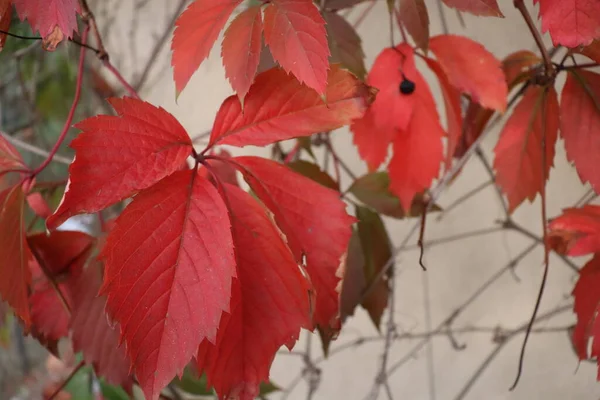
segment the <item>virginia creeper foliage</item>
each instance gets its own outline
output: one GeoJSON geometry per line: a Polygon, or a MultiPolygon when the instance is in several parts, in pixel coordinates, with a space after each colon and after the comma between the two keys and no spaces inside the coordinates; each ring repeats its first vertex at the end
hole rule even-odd
{"type": "MultiPolygon", "coordinates": [[[[395,252],[384,218],[426,217],[427,212],[439,211],[436,183],[443,189],[459,176],[464,162],[481,144],[495,115],[507,116],[493,150],[492,179],[506,201],[507,218],[526,200],[532,202],[540,195],[545,217],[546,185],[553,166],[559,136],[564,139],[566,154],[582,181],[600,194],[600,74],[594,69],[600,62],[600,2],[589,0],[518,0],[501,4],[495,0],[443,0],[444,5],[475,16],[504,18],[505,7],[517,7],[538,46],[538,52],[518,48],[501,58],[471,38],[453,34],[431,34],[429,11],[424,0],[387,0],[391,37],[384,39],[371,67],[367,66],[361,36],[342,10],[369,6],[365,0],[193,0],[176,19],[170,47],[175,93],[181,93],[217,43],[233,94],[224,100],[202,147],[171,113],[140,98],[111,63],[86,0],[0,0],[0,51],[5,45],[10,29],[13,12],[42,38],[44,50],[52,50],[66,39],[81,47],[75,99],[61,135],[44,164],[30,167],[5,134],[0,135],[0,296],[28,332],[56,355],[60,340],[69,340],[99,377],[130,392],[138,384],[148,400],[157,400],[167,385],[193,367],[220,398],[250,400],[260,395],[276,354],[283,345],[292,350],[302,329],[320,333],[325,352],[359,304],[379,329],[391,295],[395,252]],[[84,53],[92,49],[130,95],[107,98],[113,113],[73,121],[84,81],[84,53]],[[49,165],[73,123],[78,132],[70,147],[75,151],[66,182],[43,182],[40,174],[49,165]],[[332,145],[331,132],[344,126],[368,172],[354,177],[332,145]],[[101,227],[95,234],[64,230],[63,223],[82,214],[97,214],[101,227]],[[233,155],[221,146],[272,146],[273,158],[233,155]],[[316,163],[318,146],[333,160],[335,177],[316,163]],[[543,45],[542,34],[547,33],[563,58],[557,62],[543,45]],[[526,6],[539,3],[539,31],[526,6]],[[64,187],[63,197],[56,206],[49,193],[64,187]],[[95,33],[97,49],[87,43],[88,33],[95,33]],[[558,76],[566,76],[564,87],[558,91],[558,76]],[[399,29],[402,39],[397,43],[394,32],[399,29]]],[[[577,320],[572,339],[580,360],[600,357],[600,206],[587,204],[567,209],[547,224],[544,234],[545,250],[571,256],[594,255],[582,269],[572,293],[577,320]]],[[[5,304],[0,302],[0,325],[4,322],[5,304]]]]}

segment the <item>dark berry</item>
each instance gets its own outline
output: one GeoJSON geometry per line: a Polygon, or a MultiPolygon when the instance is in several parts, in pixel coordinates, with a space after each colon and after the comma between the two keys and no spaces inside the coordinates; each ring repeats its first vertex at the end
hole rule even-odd
{"type": "Polygon", "coordinates": [[[400,93],[407,95],[408,95],[412,94],[415,90],[415,83],[405,78],[404,78],[402,82],[400,84],[399,89],[400,93]]]}

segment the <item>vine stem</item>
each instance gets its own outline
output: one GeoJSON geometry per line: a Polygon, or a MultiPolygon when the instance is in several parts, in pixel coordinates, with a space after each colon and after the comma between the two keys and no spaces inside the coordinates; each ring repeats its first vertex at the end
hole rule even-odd
{"type": "Polygon", "coordinates": [[[537,45],[542,55],[545,67],[546,75],[550,75],[554,71],[554,67],[549,54],[545,46],[544,45],[543,40],[523,0],[514,0],[513,4],[518,10],[522,15],[529,29],[532,34],[537,45]]]}
{"type": "MultiPolygon", "coordinates": [[[[86,47],[82,46],[80,50],[80,56],[79,60],[75,94],[67,119],[57,141],[54,145],[45,161],[30,174],[34,177],[47,167],[52,161],[58,150],[64,141],[73,121],[74,115],[80,99],[83,79],[83,70],[86,51],[86,47]]],[[[89,32],[89,27],[86,27],[82,35],[82,44],[86,44],[89,32]]]]}
{"type": "Polygon", "coordinates": [[[76,374],[85,364],[83,360],[78,363],[70,374],[48,398],[48,400],[52,400],[56,398],[60,393],[73,378],[76,374]]]}
{"type": "Polygon", "coordinates": [[[121,74],[110,62],[108,58],[104,58],[103,63],[104,67],[108,69],[115,77],[119,82],[126,90],[130,96],[138,100],[142,100],[141,99],[137,92],[127,81],[121,74]]]}

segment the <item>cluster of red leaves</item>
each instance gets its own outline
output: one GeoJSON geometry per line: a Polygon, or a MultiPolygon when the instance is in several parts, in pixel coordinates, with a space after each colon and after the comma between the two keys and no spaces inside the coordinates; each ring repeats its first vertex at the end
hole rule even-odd
{"type": "Polygon", "coordinates": [[[200,371],[204,371],[220,396],[250,399],[257,395],[260,382],[268,379],[269,366],[281,345],[293,346],[301,328],[318,329],[330,338],[339,331],[339,278],[336,274],[350,238],[353,221],[337,193],[270,160],[254,157],[227,157],[209,152],[216,145],[261,145],[338,128],[363,115],[372,95],[368,87],[334,64],[329,72],[325,104],[319,94],[277,68],[260,74],[246,96],[243,113],[240,99],[234,95],[225,101],[216,115],[209,146],[199,155],[183,127],[165,110],[131,98],[109,100],[118,116],[95,116],[76,125],[83,131],[71,144],[76,152],[66,192],[56,212],[46,220],[47,228],[54,229],[74,214],[97,212],[132,195],[133,200],[115,221],[98,258],[106,265],[100,294],[107,296],[106,312],[118,324],[134,374],[149,400],[157,398],[161,390],[195,357],[200,371]],[[237,187],[234,170],[240,171],[259,201],[237,187]],[[184,164],[191,155],[195,159],[192,169],[184,164]]]}
{"type": "MultiPolygon", "coordinates": [[[[581,208],[564,209],[563,214],[550,222],[548,240],[551,247],[559,253],[574,256],[579,256],[594,253],[594,257],[579,271],[579,279],[572,293],[575,299],[574,310],[577,316],[577,323],[573,332],[572,340],[580,360],[595,358],[600,365],[600,319],[596,317],[600,311],[600,260],[600,206],[588,205],[581,208]],[[592,342],[591,350],[589,344],[590,340],[592,342]]],[[[600,378],[600,369],[598,377],[600,378]]]]}

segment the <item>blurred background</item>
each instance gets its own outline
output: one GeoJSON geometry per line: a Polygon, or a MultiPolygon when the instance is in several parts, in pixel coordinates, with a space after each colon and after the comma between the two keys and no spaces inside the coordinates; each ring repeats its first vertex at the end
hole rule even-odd
{"type": "MultiPolygon", "coordinates": [[[[359,308],[347,321],[339,338],[331,344],[329,357],[325,360],[318,335],[304,334],[292,353],[282,349],[272,368],[272,383],[280,389],[267,397],[277,399],[600,399],[600,385],[596,384],[597,366],[588,362],[579,363],[569,341],[569,329],[575,322],[570,294],[577,276],[576,269],[587,261],[584,257],[568,260],[551,254],[550,272],[539,315],[544,317],[535,326],[526,351],[523,374],[515,391],[509,391],[517,373],[518,360],[526,326],[534,306],[543,270],[543,249],[539,244],[542,227],[540,200],[522,205],[513,215],[514,227],[504,230],[498,222],[506,219],[503,203],[490,179],[489,167],[502,120],[484,142],[480,156],[474,156],[437,202],[445,211],[429,215],[425,235],[425,273],[420,267],[414,219],[384,221],[395,247],[408,240],[395,262],[394,305],[383,315],[381,332],[376,329],[365,311],[359,308]],[[387,353],[387,386],[378,384],[383,352],[387,353]],[[386,351],[385,340],[389,327],[393,327],[391,344],[386,351]]],[[[224,75],[218,43],[177,100],[170,65],[170,41],[174,19],[187,4],[186,0],[90,0],[112,61],[145,100],[165,108],[177,117],[193,138],[210,130],[217,108],[232,91],[224,75]]],[[[0,55],[0,130],[10,135],[30,165],[39,164],[58,136],[74,94],[78,47],[69,42],[50,55],[42,50],[38,41],[30,42],[9,38],[5,50],[0,55]]],[[[8,319],[0,332],[0,399],[37,399],[49,382],[58,382],[69,374],[70,366],[52,358],[30,338],[21,339],[19,327],[8,319]]],[[[448,32],[476,39],[500,59],[519,49],[536,50],[536,46],[522,18],[508,0],[498,2],[506,18],[482,18],[458,14],[435,0],[427,0],[432,35],[448,32]]],[[[366,1],[342,16],[355,26],[363,41],[367,70],[382,49],[389,46],[388,12],[385,0],[366,1]]],[[[548,217],[559,215],[561,209],[592,198],[589,187],[581,184],[574,169],[568,164],[560,139],[547,193],[548,217]]],[[[125,94],[89,53],[83,95],[75,121],[95,113],[107,112],[104,97],[125,94]]],[[[332,135],[334,146],[355,175],[366,174],[366,166],[358,157],[348,130],[343,128],[332,135]]],[[[64,180],[72,152],[65,145],[43,178],[52,181],[64,180]]],[[[71,387],[73,399],[90,399],[85,390],[77,392],[76,385],[89,385],[88,371],[83,371],[79,384],[75,379],[71,387]]],[[[233,154],[270,155],[270,149],[251,148],[229,149],[233,154]]],[[[443,104],[437,82],[425,67],[420,69],[430,83],[439,105],[443,104]]],[[[71,220],[71,227],[94,231],[93,219],[71,220]]],[[[31,35],[26,25],[15,22],[10,31],[31,35]]],[[[342,189],[352,183],[348,175],[342,175],[342,189]]],[[[527,1],[533,16],[539,14],[531,1],[527,1]]],[[[438,107],[442,122],[445,108],[438,107]]],[[[55,193],[55,206],[62,193],[55,193]]]]}

